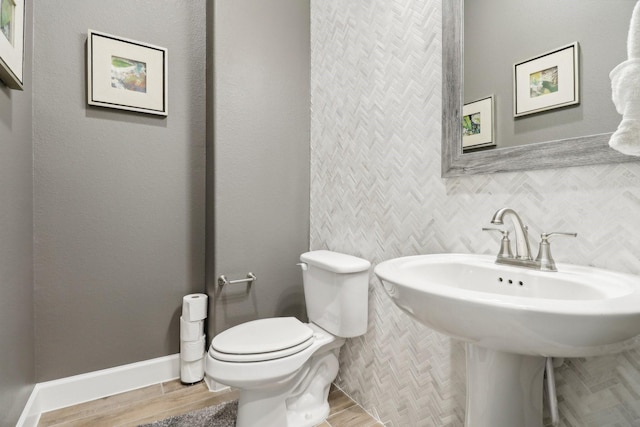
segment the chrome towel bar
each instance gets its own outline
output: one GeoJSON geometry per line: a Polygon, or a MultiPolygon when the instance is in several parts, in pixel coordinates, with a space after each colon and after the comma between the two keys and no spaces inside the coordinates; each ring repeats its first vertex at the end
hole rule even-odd
{"type": "Polygon", "coordinates": [[[246,278],[234,280],[228,280],[226,276],[224,275],[219,276],[218,281],[218,286],[222,288],[223,286],[241,283],[249,283],[253,282],[257,280],[257,277],[251,272],[247,273],[247,274],[246,278]]]}

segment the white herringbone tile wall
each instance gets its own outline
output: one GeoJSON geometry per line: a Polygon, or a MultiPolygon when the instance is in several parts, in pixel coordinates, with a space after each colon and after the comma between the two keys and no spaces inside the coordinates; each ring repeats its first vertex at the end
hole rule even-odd
{"type": "MultiPolygon", "coordinates": [[[[495,253],[498,239],[480,231],[497,208],[511,206],[523,214],[534,236],[543,231],[578,231],[576,241],[557,240],[553,251],[557,260],[640,274],[640,163],[597,166],[446,179],[440,179],[441,95],[441,0],[311,0],[312,10],[311,249],[326,248],[361,256],[375,263],[394,257],[422,253],[453,252],[495,253]]],[[[349,340],[341,354],[340,386],[388,426],[461,427],[464,420],[465,386],[464,350],[461,343],[429,330],[399,311],[385,294],[379,281],[371,274],[370,325],[366,336],[349,340]]],[[[617,355],[587,359],[569,359],[557,372],[562,427],[640,426],[640,351],[634,348],[617,355]]]]}

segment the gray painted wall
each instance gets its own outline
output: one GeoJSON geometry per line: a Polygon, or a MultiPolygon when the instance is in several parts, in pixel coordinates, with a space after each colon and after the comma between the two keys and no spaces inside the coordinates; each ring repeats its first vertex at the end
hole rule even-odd
{"type": "Polygon", "coordinates": [[[495,0],[465,0],[464,103],[472,102],[494,94],[496,135],[498,146],[502,147],[610,132],[617,128],[620,119],[611,100],[609,72],[626,58],[626,43],[631,13],[636,0],[574,0],[559,2],[552,0],[531,1],[495,0]],[[513,118],[513,65],[576,41],[580,43],[580,104],[517,118],[513,118]]]}
{"type": "Polygon", "coordinates": [[[204,290],[205,78],[205,0],[116,0],[112,1],[91,0],[79,2],[37,2],[35,12],[35,27],[33,127],[35,213],[35,249],[36,381],[45,381],[179,352],[179,319],[183,295],[204,290]],[[86,106],[85,50],[88,28],[168,48],[169,62],[169,116],[165,118],[86,106]]]}
{"type": "MultiPolygon", "coordinates": [[[[442,58],[441,53],[441,6],[445,0],[312,0],[311,232],[311,249],[336,249],[364,257],[375,264],[394,257],[424,253],[454,252],[495,254],[500,239],[481,231],[496,210],[507,205],[519,211],[531,228],[532,237],[545,230],[568,230],[578,232],[577,240],[556,241],[553,248],[555,260],[640,274],[640,162],[442,179],[440,175],[442,58]]],[[[363,337],[348,340],[341,352],[339,385],[390,427],[462,427],[465,404],[465,366],[463,345],[416,322],[393,304],[378,279],[371,275],[369,329],[363,337]]],[[[615,355],[582,359],[568,359],[556,373],[562,427],[630,427],[640,425],[640,346],[615,355]]]]}
{"type": "Polygon", "coordinates": [[[210,296],[209,336],[242,322],[259,318],[291,315],[305,318],[301,273],[296,264],[301,253],[308,250],[309,234],[309,6],[308,0],[216,0],[208,18],[215,63],[208,73],[213,84],[208,91],[213,101],[209,113],[210,122],[214,124],[208,143],[208,215],[207,289],[210,296]],[[230,286],[220,293],[215,280],[221,273],[232,279],[245,277],[250,270],[259,278],[248,293],[245,285],[230,286]]]}
{"type": "Polygon", "coordinates": [[[32,144],[32,78],[31,74],[32,50],[32,2],[26,2],[24,92],[10,90],[0,82],[0,368],[0,427],[15,426],[35,382],[34,368],[33,271],[33,236],[32,217],[33,213],[32,144]]]}

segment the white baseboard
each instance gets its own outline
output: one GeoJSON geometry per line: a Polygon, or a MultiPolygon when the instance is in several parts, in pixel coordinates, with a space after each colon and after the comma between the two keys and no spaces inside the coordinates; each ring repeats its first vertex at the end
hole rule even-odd
{"type": "Polygon", "coordinates": [[[158,358],[88,373],[46,382],[36,384],[18,422],[16,427],[37,427],[38,421],[42,413],[120,393],[175,379],[180,378],[179,354],[158,358]]]}

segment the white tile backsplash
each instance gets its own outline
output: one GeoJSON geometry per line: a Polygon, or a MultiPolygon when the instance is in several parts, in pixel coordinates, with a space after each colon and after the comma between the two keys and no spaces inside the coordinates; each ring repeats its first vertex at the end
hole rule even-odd
{"type": "MultiPolygon", "coordinates": [[[[498,237],[481,231],[496,210],[507,205],[517,210],[530,225],[533,237],[542,231],[573,231],[579,234],[576,240],[556,239],[553,249],[556,261],[592,265],[640,275],[640,162],[446,179],[440,178],[441,92],[441,0],[312,0],[311,249],[327,248],[357,255],[377,263],[388,258],[419,253],[454,252],[494,253],[498,248],[498,237]]],[[[417,323],[394,306],[372,273],[371,278],[369,331],[365,336],[349,340],[341,354],[340,386],[389,426],[462,426],[464,421],[465,370],[463,345],[417,323]]],[[[556,373],[562,427],[589,427],[640,426],[640,351],[633,349],[617,355],[588,359],[568,359],[556,373]]]]}

